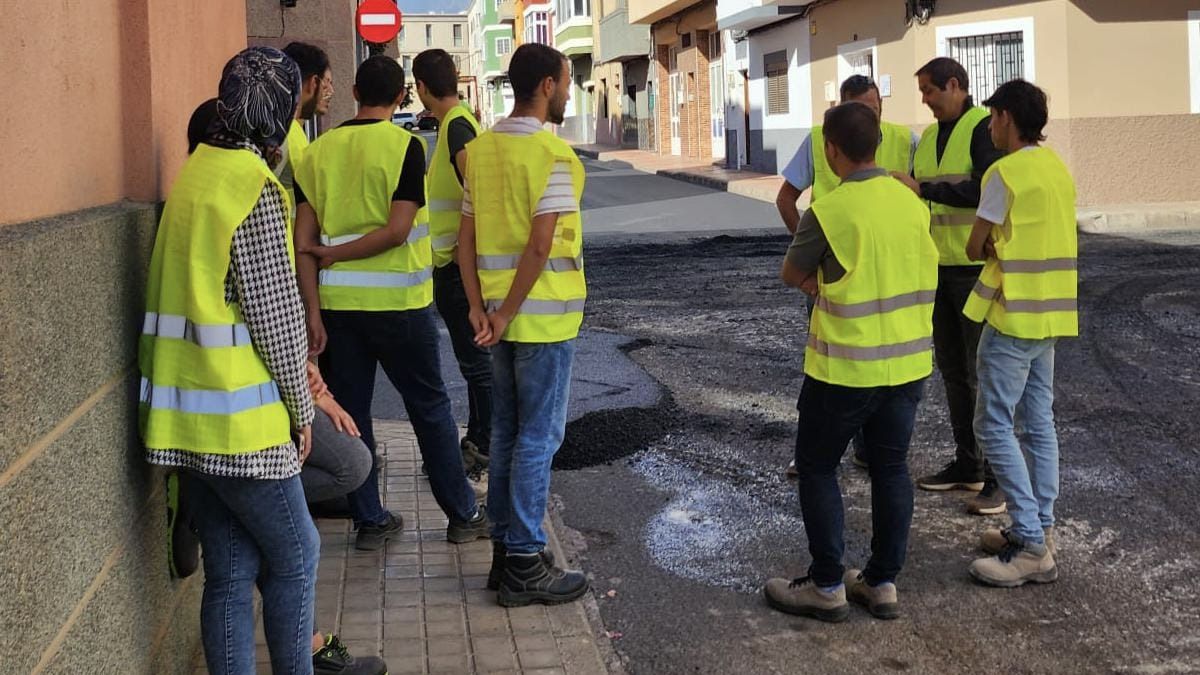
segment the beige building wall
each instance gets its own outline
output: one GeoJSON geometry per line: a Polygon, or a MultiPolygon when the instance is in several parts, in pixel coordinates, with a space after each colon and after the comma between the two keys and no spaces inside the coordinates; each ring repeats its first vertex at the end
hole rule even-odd
{"type": "MultiPolygon", "coordinates": [[[[411,83],[411,61],[424,50],[438,48],[444,50],[457,60],[460,77],[474,75],[470,53],[468,15],[464,14],[425,15],[409,14],[404,15],[402,33],[397,39],[399,58],[405,69],[407,82],[411,83]],[[430,38],[426,41],[426,29],[430,38]]],[[[412,104],[402,109],[411,112],[420,112],[424,107],[413,89],[412,104]]],[[[462,94],[467,95],[467,85],[460,82],[459,89],[462,94]]]]}
{"type": "Polygon", "coordinates": [[[881,0],[842,0],[816,8],[810,19],[814,122],[827,106],[827,88],[840,86],[839,49],[874,39],[876,79],[890,78],[891,94],[884,98],[884,117],[920,131],[935,121],[916,90],[915,70],[939,53],[938,33],[971,24],[999,23],[1010,28],[1015,20],[1031,24],[1033,80],[1049,95],[1051,120],[1046,132],[1049,144],[1068,161],[1076,178],[1080,206],[1185,201],[1200,199],[1200,174],[1191,160],[1200,153],[1200,117],[1190,113],[1189,63],[1187,21],[1191,0],[1136,3],[1119,0],[1046,0],[1002,4],[983,0],[940,0],[928,24],[906,26],[898,12],[880,11],[881,0]]]}
{"type": "Polygon", "coordinates": [[[144,277],[161,203],[186,156],[186,124],[197,104],[215,95],[223,64],[246,44],[245,0],[99,0],[83,2],[6,2],[0,30],[0,56],[14,103],[0,108],[0,145],[7,161],[0,164],[0,314],[0,476],[0,644],[6,673],[191,673],[199,642],[200,573],[181,582],[167,578],[163,473],[148,466],[137,438],[137,375],[134,360],[144,301],[144,277]]]}

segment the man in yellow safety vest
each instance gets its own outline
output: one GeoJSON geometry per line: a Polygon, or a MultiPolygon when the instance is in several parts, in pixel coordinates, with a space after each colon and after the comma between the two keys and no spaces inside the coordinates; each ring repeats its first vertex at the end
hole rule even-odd
{"type": "Polygon", "coordinates": [[[275,170],[281,182],[293,197],[292,208],[296,208],[294,189],[294,171],[301,161],[309,145],[309,141],[302,123],[328,113],[329,104],[333,94],[332,73],[328,56],[322,49],[308,43],[291,42],[282,50],[296,62],[300,69],[302,80],[300,99],[295,116],[290,125],[283,151],[284,157],[275,170]]]}
{"type": "Polygon", "coordinates": [[[1063,161],[1051,150],[1040,145],[1048,116],[1047,97],[1041,89],[1021,79],[1004,84],[983,104],[991,108],[990,132],[995,145],[1007,153],[986,172],[977,218],[965,251],[972,260],[987,260],[964,312],[972,320],[985,321],[978,352],[979,393],[974,431],[1009,504],[1011,529],[985,531],[981,546],[994,556],[973,561],[969,572],[982,583],[1009,588],[1029,582],[1047,583],[1057,579],[1053,541],[1054,506],[1059,490],[1059,449],[1052,411],[1055,345],[1059,337],[1077,337],[1077,244],[1074,181],[1063,161]]]}
{"type": "Polygon", "coordinates": [[[863,605],[877,618],[892,619],[899,613],[895,580],[904,563],[913,508],[913,490],[907,467],[908,448],[925,379],[932,372],[931,321],[937,282],[937,250],[928,231],[928,208],[874,162],[879,141],[877,117],[869,107],[853,101],[831,109],[825,115],[824,142],[828,162],[842,181],[838,187],[814,203],[801,219],[783,267],[783,281],[796,288],[816,281],[816,301],[805,354],[795,454],[800,501],[812,562],[805,578],[769,580],[764,590],[768,603],[777,610],[827,621],[843,621],[849,614],[847,598],[863,605]],[[865,452],[870,471],[872,498],[872,555],[863,571],[844,569],[843,502],[836,472],[850,438],[863,429],[865,452]]]}
{"type": "Polygon", "coordinates": [[[546,122],[562,124],[571,81],[567,58],[552,47],[534,43],[522,45],[512,56],[508,72],[516,100],[512,114],[468,144],[458,257],[477,344],[492,347],[494,390],[493,432],[489,470],[488,514],[492,522],[493,560],[488,586],[497,590],[500,605],[556,604],[573,600],[587,592],[588,580],[582,572],[559,569],[546,551],[546,534],[542,528],[549,491],[551,462],[564,437],[575,341],[582,321],[586,290],[583,264],[580,204],[585,180],[583,167],[570,146],[543,128],[546,122]]]}

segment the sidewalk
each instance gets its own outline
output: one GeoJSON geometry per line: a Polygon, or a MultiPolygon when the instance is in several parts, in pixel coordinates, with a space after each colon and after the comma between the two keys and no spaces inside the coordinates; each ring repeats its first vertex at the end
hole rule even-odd
{"type": "MultiPolygon", "coordinates": [[[[484,589],[491,558],[490,541],[453,546],[444,539],[447,520],[435,503],[426,480],[420,475],[419,450],[408,422],[375,421],[375,432],[386,464],[380,481],[386,507],[403,516],[406,529],[398,541],[389,542],[385,551],[366,552],[353,549],[354,534],[347,520],[320,520],[321,556],[317,585],[317,629],[338,634],[354,655],[377,654],[387,661],[390,675],[417,673],[500,673],[538,675],[604,675],[607,671],[581,601],[553,607],[502,608],[496,604],[495,593],[484,589]]],[[[257,633],[259,673],[271,673],[260,620],[257,633]]],[[[551,546],[560,560],[563,552],[551,530],[551,546]]],[[[196,673],[206,673],[200,656],[196,673]]]]}
{"type": "MultiPolygon", "coordinates": [[[[580,156],[601,161],[621,161],[629,164],[635,169],[705,186],[762,201],[773,203],[783,180],[780,176],[743,170],[732,170],[710,163],[706,164],[697,160],[674,156],[666,156],[642,150],[622,149],[611,146],[594,145],[574,145],[575,150],[580,156]]],[[[805,197],[801,202],[802,207],[807,205],[805,197]]]]}

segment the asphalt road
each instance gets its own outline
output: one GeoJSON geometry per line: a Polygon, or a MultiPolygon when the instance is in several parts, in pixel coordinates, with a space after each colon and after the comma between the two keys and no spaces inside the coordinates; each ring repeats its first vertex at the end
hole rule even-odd
{"type": "MultiPolygon", "coordinates": [[[[577,369],[567,452],[584,468],[556,471],[553,484],[567,541],[577,548],[614,647],[630,673],[986,673],[1200,673],[1200,542],[1197,500],[1200,376],[1200,282],[1194,272],[1200,234],[1163,234],[1138,238],[1086,236],[1081,239],[1082,337],[1059,345],[1056,411],[1062,451],[1062,496],[1058,505],[1059,583],[1002,591],[974,585],[966,573],[980,530],[1007,521],[966,515],[963,495],[918,493],[907,566],[899,581],[903,618],[881,623],[856,610],[846,624],[830,625],[776,613],[764,605],[759,588],[769,576],[801,576],[809,560],[794,487],[780,472],[794,449],[795,401],[799,389],[806,322],[801,298],[778,282],[778,267],[787,244],[770,205],[630,171],[621,165],[590,163],[585,213],[590,298],[577,369]],[[630,425],[644,433],[621,434],[630,425]]],[[[915,476],[936,469],[953,453],[941,382],[934,373],[921,406],[909,463],[915,476]]],[[[847,564],[862,565],[869,549],[869,497],[866,475],[847,463],[842,480],[847,499],[847,564]]],[[[399,416],[398,400],[383,386],[375,404],[378,415],[399,416]]],[[[447,350],[443,365],[461,417],[461,384],[447,350]]]]}

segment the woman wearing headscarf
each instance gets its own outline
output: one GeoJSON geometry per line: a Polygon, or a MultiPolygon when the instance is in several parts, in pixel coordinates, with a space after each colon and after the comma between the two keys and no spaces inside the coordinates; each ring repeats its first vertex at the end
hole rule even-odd
{"type": "Polygon", "coordinates": [[[303,311],[294,275],[289,200],[268,164],[285,138],[300,92],[299,68],[279,50],[258,47],[245,50],[229,61],[222,74],[214,119],[182,170],[166,202],[153,253],[147,286],[147,306],[139,349],[141,430],[151,463],[180,469],[181,488],[204,551],[205,585],[200,621],[207,665],[211,675],[239,675],[255,672],[253,588],[259,585],[266,638],[274,673],[312,674],[313,596],[319,549],[318,533],[308,513],[299,474],[310,445],[313,407],[306,376],[307,341],[303,311]]]}

